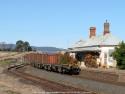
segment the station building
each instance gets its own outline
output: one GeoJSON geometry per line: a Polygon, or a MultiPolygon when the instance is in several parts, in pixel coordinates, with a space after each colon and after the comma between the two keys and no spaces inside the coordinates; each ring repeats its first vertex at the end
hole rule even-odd
{"type": "Polygon", "coordinates": [[[89,54],[87,53],[91,54],[96,57],[96,60],[100,67],[104,67],[108,68],[112,67],[116,67],[116,62],[111,55],[114,50],[114,49],[121,41],[120,39],[115,36],[111,34],[110,30],[110,26],[109,21],[108,23],[106,19],[106,22],[104,24],[104,30],[102,34],[97,36],[96,33],[96,27],[90,27],[89,36],[90,37],[86,40],[80,40],[74,44],[69,48],[68,47],[68,51],[72,57],[73,56],[75,58],[81,58],[81,62],[80,63],[81,67],[86,67],[85,64],[84,59],[85,55],[89,54]]]}

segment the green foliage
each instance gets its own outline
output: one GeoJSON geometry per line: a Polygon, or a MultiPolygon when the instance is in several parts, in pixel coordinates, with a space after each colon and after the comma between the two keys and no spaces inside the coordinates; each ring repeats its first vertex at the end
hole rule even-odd
{"type": "Polygon", "coordinates": [[[0,61],[0,66],[2,66],[7,65],[13,63],[10,61],[0,61]]]}
{"type": "Polygon", "coordinates": [[[118,45],[119,46],[115,48],[115,50],[112,54],[113,58],[117,61],[117,67],[120,69],[125,69],[125,43],[123,41],[118,45]]]}
{"type": "Polygon", "coordinates": [[[25,41],[27,42],[25,42],[21,40],[20,40],[16,42],[16,51],[21,52],[28,51],[32,51],[32,49],[29,43],[30,42],[25,41]]]}
{"type": "Polygon", "coordinates": [[[60,64],[67,64],[68,62],[68,54],[63,54],[65,55],[60,55],[60,64]]]}
{"type": "Polygon", "coordinates": [[[77,60],[70,56],[69,53],[65,53],[63,56],[61,53],[60,58],[60,64],[76,64],[77,62],[77,60]]]}
{"type": "Polygon", "coordinates": [[[8,94],[22,94],[20,92],[9,90],[4,91],[8,94]]]}
{"type": "Polygon", "coordinates": [[[16,51],[20,51],[19,52],[23,51],[23,46],[24,42],[21,40],[20,40],[16,42],[16,51]]]}

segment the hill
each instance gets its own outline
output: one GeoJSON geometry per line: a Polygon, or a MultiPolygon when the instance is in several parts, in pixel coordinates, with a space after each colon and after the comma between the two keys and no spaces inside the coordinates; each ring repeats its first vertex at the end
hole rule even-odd
{"type": "Polygon", "coordinates": [[[33,50],[44,52],[53,53],[59,51],[65,51],[65,49],[53,47],[38,47],[32,46],[33,50]]]}
{"type": "MultiPolygon", "coordinates": [[[[33,50],[44,52],[53,53],[59,51],[64,51],[66,50],[62,48],[50,47],[43,47],[31,46],[33,50]]],[[[10,50],[14,50],[16,46],[15,44],[10,44],[0,43],[0,49],[3,50],[8,50],[9,49],[10,50]]]]}

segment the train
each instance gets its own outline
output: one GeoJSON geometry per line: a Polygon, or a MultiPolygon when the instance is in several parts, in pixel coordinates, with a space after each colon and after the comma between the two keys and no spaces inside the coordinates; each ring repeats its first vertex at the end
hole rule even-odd
{"type": "Polygon", "coordinates": [[[63,74],[71,74],[71,75],[75,74],[79,74],[81,69],[80,68],[78,64],[77,65],[77,60],[71,57],[70,55],[66,53],[67,54],[62,54],[58,53],[56,54],[40,53],[28,53],[30,54],[26,54],[24,57],[24,61],[27,62],[29,62],[31,66],[35,67],[36,68],[43,69],[51,72],[55,72],[63,74]]]}

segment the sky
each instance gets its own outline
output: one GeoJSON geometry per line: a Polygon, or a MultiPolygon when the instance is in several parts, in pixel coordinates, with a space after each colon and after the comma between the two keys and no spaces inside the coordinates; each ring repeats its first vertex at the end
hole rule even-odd
{"type": "Polygon", "coordinates": [[[17,40],[21,40],[28,41],[31,45],[36,46],[49,46],[63,48],[67,48],[71,46],[72,44],[81,39],[85,40],[88,38],[89,30],[90,26],[95,26],[97,29],[97,35],[101,35],[103,31],[103,25],[106,19],[107,19],[110,24],[110,30],[112,34],[116,36],[122,40],[125,40],[125,0],[0,0],[0,42],[12,43],[16,43],[17,40]]]}

